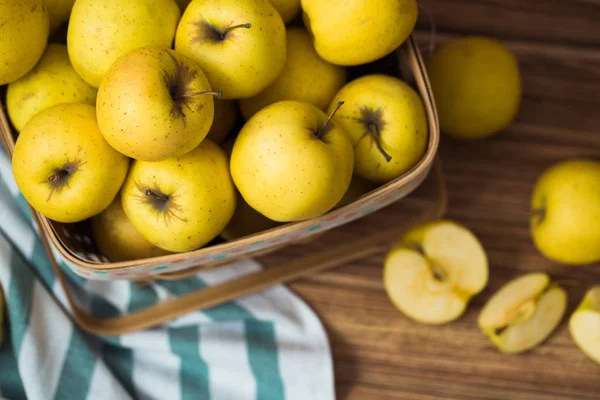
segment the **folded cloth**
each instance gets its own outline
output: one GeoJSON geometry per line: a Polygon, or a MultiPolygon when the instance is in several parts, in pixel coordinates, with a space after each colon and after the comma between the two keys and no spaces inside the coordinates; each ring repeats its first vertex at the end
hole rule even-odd
{"type": "MultiPolygon", "coordinates": [[[[13,400],[88,399],[207,399],[218,400],[271,399],[326,400],[334,398],[332,363],[327,337],[318,318],[304,302],[284,286],[276,286],[259,294],[248,296],[212,309],[194,312],[156,328],[116,337],[93,336],[81,330],[72,322],[65,295],[54,274],[31,218],[27,204],[15,184],[7,156],[2,151],[0,158],[0,282],[6,298],[5,339],[0,348],[0,398],[13,400]]],[[[177,281],[155,281],[145,286],[125,281],[98,281],[84,280],[62,265],[78,301],[94,316],[114,316],[137,310],[169,298],[255,271],[261,267],[255,261],[245,261],[226,267],[200,273],[190,278],[177,281]]]]}

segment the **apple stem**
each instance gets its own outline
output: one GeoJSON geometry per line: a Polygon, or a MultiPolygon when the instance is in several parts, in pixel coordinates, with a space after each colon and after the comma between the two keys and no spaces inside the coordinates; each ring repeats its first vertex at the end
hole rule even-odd
{"type": "Polygon", "coordinates": [[[367,127],[368,130],[377,148],[384,157],[386,161],[386,162],[390,162],[392,158],[383,148],[380,138],[379,132],[377,124],[373,123],[369,123],[367,127]]]}
{"type": "Polygon", "coordinates": [[[222,92],[218,91],[200,91],[196,92],[186,93],[178,97],[174,98],[174,100],[179,100],[183,98],[193,97],[199,95],[207,94],[212,95],[218,98],[222,97],[222,92]]]}
{"type": "Polygon", "coordinates": [[[239,28],[244,28],[249,29],[252,27],[251,23],[246,23],[244,24],[240,24],[228,27],[226,30],[221,33],[221,39],[224,40],[225,40],[225,36],[232,30],[239,28]]]}
{"type": "Polygon", "coordinates": [[[145,195],[149,197],[153,197],[160,201],[165,202],[169,200],[169,196],[161,192],[156,192],[150,189],[146,189],[144,192],[145,195]]]}
{"type": "Polygon", "coordinates": [[[332,119],[341,106],[344,104],[344,101],[338,101],[335,108],[332,111],[329,115],[325,123],[321,128],[317,130],[316,135],[318,139],[321,139],[323,135],[327,132],[328,129],[332,119]]]}
{"type": "Polygon", "coordinates": [[[539,207],[532,210],[532,217],[535,218],[535,224],[540,224],[545,218],[546,212],[545,207],[539,207]]]}

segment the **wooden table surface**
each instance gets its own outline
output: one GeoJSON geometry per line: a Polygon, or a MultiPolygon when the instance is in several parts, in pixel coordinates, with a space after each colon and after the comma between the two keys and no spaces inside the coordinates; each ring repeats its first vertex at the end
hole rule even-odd
{"type": "MultiPolygon", "coordinates": [[[[569,335],[566,320],[590,284],[600,283],[600,266],[565,267],[546,260],[534,248],[529,234],[528,215],[532,186],[541,172],[553,163],[573,157],[600,157],[600,0],[420,0],[435,19],[438,30],[437,44],[464,34],[487,34],[504,40],[519,56],[524,86],[524,97],[517,121],[505,132],[489,140],[466,143],[443,137],[440,152],[447,176],[450,195],[448,217],[463,222],[479,237],[488,253],[490,264],[490,281],[485,291],[473,299],[465,315],[455,322],[439,327],[422,325],[405,318],[388,301],[382,285],[382,253],[294,283],[290,286],[311,305],[321,318],[329,335],[333,354],[338,399],[600,399],[600,368],[580,352],[569,335]],[[513,356],[501,355],[478,330],[476,319],[484,301],[507,280],[529,271],[546,271],[557,279],[563,279],[570,300],[567,315],[556,332],[544,344],[525,354],[513,356]]],[[[406,221],[428,202],[426,189],[361,221],[342,228],[308,245],[292,247],[265,257],[265,262],[276,264],[369,232],[406,221]]],[[[420,18],[418,38],[425,46],[428,37],[426,18],[420,18]]]]}

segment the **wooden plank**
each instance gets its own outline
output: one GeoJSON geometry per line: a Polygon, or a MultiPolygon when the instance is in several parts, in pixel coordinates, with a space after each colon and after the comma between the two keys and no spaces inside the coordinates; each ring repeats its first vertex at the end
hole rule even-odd
{"type": "MultiPolygon", "coordinates": [[[[541,41],[562,42],[566,44],[580,44],[593,46],[600,44],[600,2],[596,0],[572,0],[568,1],[560,0],[419,0],[419,4],[430,13],[440,31],[453,32],[458,32],[466,34],[485,34],[506,39],[525,39],[541,41]]],[[[421,29],[429,27],[429,21],[425,12],[421,11],[418,25],[421,29]]]]}
{"type": "MultiPolygon", "coordinates": [[[[515,398],[530,400],[553,399],[600,399],[600,368],[580,352],[570,337],[565,320],[547,342],[530,352],[516,356],[507,356],[499,353],[477,328],[476,318],[485,300],[507,280],[529,271],[546,271],[562,282],[569,295],[568,317],[589,285],[600,282],[600,266],[565,267],[544,259],[534,247],[530,238],[528,218],[532,186],[541,172],[551,164],[572,157],[600,157],[600,52],[584,48],[571,48],[560,45],[510,41],[509,45],[519,55],[524,81],[524,100],[516,123],[503,133],[486,141],[466,143],[443,137],[440,153],[444,164],[450,191],[450,217],[466,224],[478,235],[487,251],[491,267],[490,281],[485,291],[474,299],[463,317],[450,325],[435,327],[422,325],[409,320],[393,308],[382,287],[381,270],[384,253],[296,283],[291,286],[305,298],[321,317],[330,337],[334,359],[338,396],[342,399],[499,399],[515,398]]],[[[355,223],[306,245],[293,247],[266,257],[268,263],[288,260],[348,238],[364,234],[412,216],[428,203],[429,191],[425,188],[404,201],[368,217],[367,223],[355,223]]],[[[439,35],[440,42],[451,39],[450,35],[439,35]]]]}

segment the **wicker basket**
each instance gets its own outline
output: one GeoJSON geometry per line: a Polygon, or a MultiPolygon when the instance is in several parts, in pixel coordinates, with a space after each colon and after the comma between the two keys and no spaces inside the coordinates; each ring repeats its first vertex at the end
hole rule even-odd
{"type": "MultiPolygon", "coordinates": [[[[212,268],[244,258],[257,256],[290,244],[312,239],[318,234],[362,217],[405,197],[419,186],[427,176],[433,164],[439,141],[439,127],[433,97],[420,53],[411,36],[396,52],[397,69],[401,78],[414,86],[422,98],[427,114],[429,130],[429,143],[425,154],[415,167],[403,175],[363,196],[352,203],[311,220],[287,224],[259,233],[228,242],[218,243],[190,252],[125,262],[110,262],[97,251],[87,223],[63,224],[52,221],[34,211],[34,217],[40,228],[41,236],[62,284],[65,280],[58,266],[60,261],[75,273],[87,279],[102,280],[145,280],[157,278],[179,278],[202,269],[212,268]]],[[[137,313],[115,319],[97,319],[86,315],[77,305],[72,303],[76,320],[83,328],[96,333],[109,334],[118,334],[154,325],[167,319],[201,307],[211,306],[247,293],[348,260],[352,255],[355,259],[396,232],[384,232],[373,237],[362,239],[360,249],[355,245],[347,244],[322,254],[318,254],[275,269],[266,270],[211,289],[181,297],[137,313]]],[[[4,145],[10,156],[14,148],[15,139],[2,109],[0,109],[0,134],[4,145]]]]}

